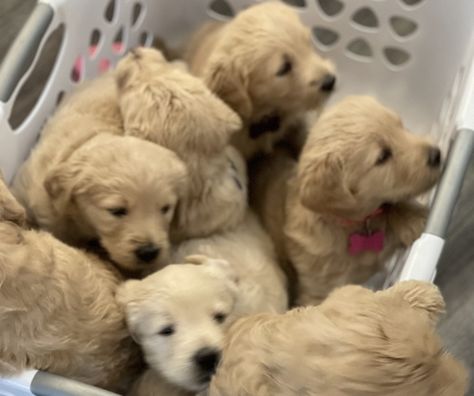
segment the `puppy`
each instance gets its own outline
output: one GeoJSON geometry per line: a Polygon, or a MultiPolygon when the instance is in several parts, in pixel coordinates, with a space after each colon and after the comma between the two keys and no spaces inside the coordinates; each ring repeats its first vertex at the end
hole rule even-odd
{"type": "Polygon", "coordinates": [[[10,221],[23,227],[26,223],[26,212],[25,210],[12,195],[5,183],[5,180],[0,169],[0,221],[10,221]]]}
{"type": "Polygon", "coordinates": [[[423,282],[410,281],[398,284],[389,289],[375,293],[359,286],[345,286],[335,291],[320,306],[295,309],[283,315],[262,314],[241,319],[230,328],[225,344],[223,358],[211,383],[210,396],[281,396],[346,396],[365,395],[404,396],[408,395],[427,396],[464,396],[467,386],[467,373],[465,368],[445,351],[435,329],[436,319],[445,306],[437,287],[423,282]]]}
{"type": "Polygon", "coordinates": [[[22,229],[11,222],[0,222],[0,336],[0,376],[19,375],[24,369],[39,369],[117,392],[124,392],[139,374],[143,366],[139,349],[130,336],[125,323],[123,311],[115,300],[116,288],[122,279],[116,270],[94,256],[65,245],[46,232],[22,229]]]}
{"type": "Polygon", "coordinates": [[[335,85],[334,66],[328,61],[321,58],[314,50],[310,29],[304,26],[295,9],[280,2],[264,2],[242,11],[229,23],[210,23],[199,30],[190,41],[183,58],[190,64],[191,71],[204,79],[209,88],[214,92],[239,114],[244,123],[244,128],[233,137],[233,143],[247,159],[259,152],[270,152],[275,142],[283,138],[287,129],[308,110],[320,107],[335,85]]]}
{"type": "Polygon", "coordinates": [[[400,117],[371,98],[362,96],[354,96],[345,99],[322,115],[311,131],[298,163],[281,153],[259,163],[253,170],[252,199],[279,251],[282,261],[289,262],[297,275],[297,305],[317,304],[322,301],[333,288],[344,284],[364,282],[380,269],[383,262],[398,248],[409,246],[423,231],[427,211],[411,200],[432,187],[439,177],[441,168],[440,150],[422,138],[410,133],[403,127],[400,117]]]}
{"type": "Polygon", "coordinates": [[[189,259],[186,264],[170,265],[140,281],[130,280],[120,287],[117,298],[124,306],[130,331],[141,346],[150,369],[137,383],[131,393],[133,395],[150,395],[158,393],[184,395],[198,392],[206,388],[220,359],[224,333],[227,327],[235,305],[237,292],[236,275],[226,261],[198,257],[189,259]]]}
{"type": "Polygon", "coordinates": [[[249,209],[243,222],[233,230],[211,236],[207,238],[191,239],[172,249],[172,262],[182,262],[186,256],[195,255],[203,255],[228,261],[239,278],[238,289],[238,296],[235,308],[233,312],[233,319],[248,315],[265,312],[276,313],[283,313],[288,307],[288,301],[286,280],[279,266],[272,242],[269,237],[263,229],[255,215],[249,209]]]}
{"type": "MultiPolygon", "coordinates": [[[[94,136],[78,147],[72,148],[63,140],[63,146],[52,146],[58,135],[51,140],[45,135],[18,174],[15,183],[16,194],[27,206],[34,222],[68,243],[81,246],[92,240],[98,240],[113,261],[122,269],[128,271],[151,271],[167,263],[169,250],[168,231],[179,199],[186,189],[186,168],[175,154],[164,148],[137,138],[116,136],[106,133],[94,136]]],[[[79,129],[85,126],[77,125],[79,129]]]]}
{"type": "Polygon", "coordinates": [[[159,144],[175,152],[187,165],[190,177],[189,188],[186,198],[180,204],[173,229],[177,240],[193,237],[201,237],[231,228],[241,222],[245,212],[246,202],[245,176],[238,171],[243,168],[242,161],[228,146],[230,138],[242,126],[239,117],[218,98],[207,89],[203,82],[166,61],[159,51],[139,47],[119,62],[115,74],[118,90],[118,99],[123,118],[125,134],[136,136],[159,144]]]}

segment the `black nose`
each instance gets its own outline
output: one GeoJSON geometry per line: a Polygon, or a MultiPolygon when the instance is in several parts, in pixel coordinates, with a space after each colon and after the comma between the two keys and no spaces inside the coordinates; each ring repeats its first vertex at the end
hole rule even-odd
{"type": "Polygon", "coordinates": [[[218,350],[210,348],[202,348],[195,354],[193,358],[195,363],[202,372],[208,374],[212,375],[215,371],[220,360],[222,354],[218,350]]]}
{"type": "Polygon", "coordinates": [[[152,244],[147,244],[136,249],[134,253],[139,260],[146,263],[153,261],[159,255],[160,251],[159,247],[156,246],[152,244]]]}
{"type": "Polygon", "coordinates": [[[435,168],[440,166],[441,162],[441,152],[439,148],[435,147],[431,147],[428,152],[428,158],[427,162],[428,166],[435,168]]]}
{"type": "Polygon", "coordinates": [[[334,75],[330,74],[327,74],[323,79],[321,86],[321,90],[325,92],[330,92],[334,89],[336,81],[336,77],[334,75]]]}

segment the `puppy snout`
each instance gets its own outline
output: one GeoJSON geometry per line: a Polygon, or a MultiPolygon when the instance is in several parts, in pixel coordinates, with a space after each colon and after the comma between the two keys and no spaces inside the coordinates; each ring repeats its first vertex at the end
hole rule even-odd
{"type": "Polygon", "coordinates": [[[196,352],[193,358],[194,362],[201,372],[211,375],[214,374],[221,357],[221,353],[219,350],[211,348],[202,348],[196,352]]]}
{"type": "Polygon", "coordinates": [[[145,263],[148,263],[156,259],[160,253],[160,248],[157,246],[153,244],[148,244],[138,247],[134,252],[137,258],[141,261],[145,263]]]}
{"type": "Polygon", "coordinates": [[[427,164],[429,167],[436,168],[440,166],[441,162],[441,152],[439,148],[435,147],[430,147],[428,151],[428,155],[427,164]]]}
{"type": "Polygon", "coordinates": [[[335,75],[331,74],[327,74],[323,79],[321,86],[321,91],[325,92],[329,92],[333,91],[334,88],[336,83],[336,79],[335,75]]]}

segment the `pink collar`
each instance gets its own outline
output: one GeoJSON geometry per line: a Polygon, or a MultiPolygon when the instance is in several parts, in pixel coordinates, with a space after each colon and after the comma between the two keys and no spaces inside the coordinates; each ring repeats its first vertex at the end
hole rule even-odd
{"type": "Polygon", "coordinates": [[[382,205],[371,213],[365,217],[361,220],[354,220],[338,217],[336,218],[338,223],[341,225],[349,227],[351,226],[360,225],[366,225],[368,221],[369,221],[382,215],[385,214],[386,210],[386,206],[382,205]]]}

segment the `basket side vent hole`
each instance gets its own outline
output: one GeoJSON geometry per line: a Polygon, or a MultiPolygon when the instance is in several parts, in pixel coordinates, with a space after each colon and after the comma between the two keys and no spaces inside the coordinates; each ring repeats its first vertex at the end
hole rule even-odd
{"type": "Polygon", "coordinates": [[[132,12],[131,26],[134,27],[138,21],[142,14],[143,9],[142,5],[138,2],[136,2],[133,7],[132,12]]]}
{"type": "Polygon", "coordinates": [[[370,60],[373,56],[373,51],[369,43],[364,39],[360,38],[357,38],[353,40],[347,45],[347,51],[351,54],[356,55],[357,58],[364,60],[370,60]]]}
{"type": "Polygon", "coordinates": [[[379,22],[377,17],[375,13],[371,8],[365,7],[356,11],[352,17],[352,20],[358,25],[368,28],[376,28],[379,26],[379,22]]]}
{"type": "Polygon", "coordinates": [[[306,7],[306,0],[281,0],[285,3],[291,6],[303,8],[306,7]]]}
{"type": "Polygon", "coordinates": [[[222,19],[223,18],[227,19],[233,17],[235,14],[233,9],[227,0],[213,0],[209,5],[209,9],[211,16],[217,17],[222,19]]]}
{"type": "Polygon", "coordinates": [[[320,27],[317,27],[313,28],[313,35],[318,43],[319,43],[326,47],[330,47],[334,45],[338,42],[339,38],[339,34],[337,32],[327,28],[320,27]]]}
{"type": "Polygon", "coordinates": [[[422,3],[425,0],[401,0],[402,3],[408,6],[416,6],[422,3]]]}
{"type": "Polygon", "coordinates": [[[410,54],[406,51],[400,48],[394,47],[386,47],[383,51],[386,58],[389,63],[390,64],[394,66],[401,66],[405,64],[409,61],[410,57],[410,54]]]}
{"type": "Polygon", "coordinates": [[[400,16],[392,16],[390,19],[390,24],[393,30],[398,36],[402,37],[406,37],[412,35],[417,29],[417,24],[413,21],[407,18],[400,16]]]}
{"type": "Polygon", "coordinates": [[[342,1],[338,0],[318,0],[318,2],[319,6],[323,13],[327,15],[328,16],[333,17],[339,14],[343,11],[344,7],[344,3],[342,1]]]}
{"type": "Polygon", "coordinates": [[[105,10],[104,17],[108,22],[112,22],[112,21],[114,18],[116,10],[116,3],[115,5],[116,0],[110,0],[105,10]]]}

